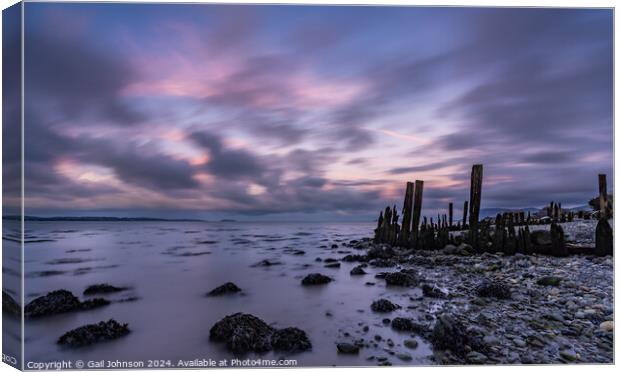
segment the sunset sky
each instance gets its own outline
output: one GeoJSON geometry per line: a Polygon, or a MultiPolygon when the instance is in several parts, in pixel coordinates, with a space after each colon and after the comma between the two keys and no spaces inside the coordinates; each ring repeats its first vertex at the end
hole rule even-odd
{"type": "Polygon", "coordinates": [[[424,214],[435,214],[453,200],[459,213],[469,193],[469,174],[473,163],[484,163],[483,207],[540,207],[554,199],[566,206],[583,205],[598,192],[596,174],[606,172],[611,183],[613,154],[612,115],[612,10],[267,6],[27,3],[25,17],[25,107],[26,213],[30,215],[103,215],[291,220],[372,220],[387,203],[402,206],[405,181],[425,180],[424,214]]]}

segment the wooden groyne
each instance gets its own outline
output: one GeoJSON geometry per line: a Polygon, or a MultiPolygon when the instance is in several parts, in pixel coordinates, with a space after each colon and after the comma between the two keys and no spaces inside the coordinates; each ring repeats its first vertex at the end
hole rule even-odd
{"type": "Polygon", "coordinates": [[[556,256],[565,256],[575,253],[587,253],[601,256],[613,254],[613,231],[608,221],[614,211],[607,195],[606,174],[599,175],[599,200],[600,208],[595,235],[595,249],[566,244],[563,229],[559,223],[572,222],[575,218],[584,219],[591,219],[596,214],[582,211],[576,212],[563,210],[561,203],[552,201],[543,210],[543,216],[538,215],[534,216],[528,211],[507,212],[499,214],[493,219],[487,218],[479,220],[482,195],[483,173],[483,164],[472,165],[469,200],[463,202],[463,219],[455,224],[453,216],[453,202],[448,202],[448,215],[438,215],[436,221],[421,216],[424,181],[407,182],[402,212],[402,224],[399,224],[399,216],[395,206],[386,208],[380,213],[375,233],[374,242],[398,246],[409,249],[434,250],[441,249],[450,244],[455,245],[468,244],[475,253],[488,252],[510,254],[544,254],[556,256]],[[530,231],[530,225],[550,224],[550,232],[542,230],[530,231]],[[459,231],[463,233],[450,233],[459,231]]]}

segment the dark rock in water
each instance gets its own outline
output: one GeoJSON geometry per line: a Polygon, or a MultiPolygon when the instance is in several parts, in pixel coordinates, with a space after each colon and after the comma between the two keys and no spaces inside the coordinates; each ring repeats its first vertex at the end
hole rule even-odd
{"type": "Polygon", "coordinates": [[[397,264],[394,260],[384,259],[374,259],[369,262],[371,266],[382,268],[393,267],[397,265],[397,264]]]}
{"type": "Polygon", "coordinates": [[[595,254],[599,256],[613,255],[613,231],[609,223],[606,219],[601,219],[597,224],[595,234],[595,254]]]}
{"type": "Polygon", "coordinates": [[[422,287],[422,289],[423,295],[427,297],[443,299],[447,297],[447,294],[440,289],[440,288],[426,284],[425,283],[422,287]]]}
{"type": "Polygon", "coordinates": [[[107,300],[103,298],[96,298],[88,300],[81,302],[79,310],[88,310],[104,306],[105,306],[111,303],[107,300]]]}
{"type": "Polygon", "coordinates": [[[312,345],[304,331],[294,327],[286,328],[274,331],[271,339],[271,343],[275,351],[276,350],[290,352],[301,352],[312,348],[312,345]]]}
{"type": "Polygon", "coordinates": [[[101,342],[113,340],[128,334],[130,331],[128,328],[128,324],[121,324],[114,320],[111,319],[106,322],[100,322],[96,324],[91,324],[80,327],[70,331],[61,336],[57,341],[59,344],[71,347],[79,347],[101,342]]]}
{"type": "Polygon", "coordinates": [[[253,267],[268,267],[277,265],[281,265],[282,263],[277,261],[273,261],[266,259],[250,266],[253,267]]]}
{"type": "Polygon", "coordinates": [[[340,268],[341,264],[338,262],[331,262],[333,263],[329,263],[323,266],[326,268],[340,268]]]}
{"type": "Polygon", "coordinates": [[[395,256],[395,253],[392,247],[388,246],[374,246],[369,249],[369,250],[367,254],[368,258],[371,259],[378,259],[376,258],[385,259],[389,259],[395,256]]]}
{"type": "Polygon", "coordinates": [[[391,302],[391,301],[384,299],[380,299],[376,301],[374,301],[371,305],[371,309],[376,312],[390,312],[400,308],[400,306],[391,302]]]}
{"type": "Polygon", "coordinates": [[[561,282],[561,278],[553,276],[546,276],[539,278],[536,283],[539,285],[548,286],[559,286],[560,282],[561,282]]]}
{"type": "Polygon", "coordinates": [[[303,285],[318,285],[327,284],[333,280],[330,277],[323,275],[319,273],[311,273],[313,274],[309,274],[305,277],[303,279],[301,283],[303,285]]]}
{"type": "Polygon", "coordinates": [[[235,353],[245,353],[250,351],[257,352],[265,352],[272,349],[271,342],[271,336],[274,331],[274,329],[258,318],[250,314],[236,313],[225,317],[214,325],[210,331],[210,339],[214,341],[225,342],[228,349],[235,353]]]}
{"type": "Polygon", "coordinates": [[[207,296],[219,296],[227,294],[231,294],[236,293],[241,291],[241,289],[233,283],[232,282],[228,282],[214,289],[207,293],[207,296]]]}
{"type": "Polygon", "coordinates": [[[7,293],[4,291],[2,291],[2,309],[3,313],[13,316],[20,316],[21,314],[21,308],[19,304],[7,293]]]}
{"type": "Polygon", "coordinates": [[[323,261],[326,263],[331,263],[338,262],[338,260],[334,258],[329,257],[331,258],[327,258],[323,261]]]}
{"type": "Polygon", "coordinates": [[[337,349],[339,353],[348,354],[358,354],[360,349],[357,345],[349,343],[338,343],[337,345],[337,349]]]}
{"type": "Polygon", "coordinates": [[[488,280],[485,280],[481,283],[480,283],[476,289],[476,293],[481,297],[492,297],[500,299],[509,299],[512,297],[510,289],[506,284],[499,282],[492,282],[488,280]]]}
{"type": "Polygon", "coordinates": [[[364,262],[368,260],[368,257],[364,255],[349,254],[349,255],[344,256],[342,259],[343,262],[364,262]]]}
{"type": "Polygon", "coordinates": [[[410,272],[392,272],[394,273],[389,273],[385,275],[385,280],[387,285],[400,286],[411,287],[416,286],[419,282],[418,276],[410,272]]]}
{"type": "Polygon", "coordinates": [[[356,266],[350,271],[350,275],[364,275],[367,273],[363,270],[362,266],[356,266]]]}
{"type": "Polygon", "coordinates": [[[62,313],[79,310],[87,310],[107,305],[111,302],[101,298],[96,298],[82,302],[70,292],[65,290],[57,290],[35,299],[25,306],[24,311],[26,316],[31,317],[38,317],[62,313]]]}
{"type": "Polygon", "coordinates": [[[332,243],[331,248],[334,249],[338,248],[338,245],[337,244],[333,244],[332,243]]]}
{"type": "Polygon", "coordinates": [[[394,330],[408,332],[412,332],[422,334],[426,333],[428,330],[422,325],[413,321],[413,320],[408,318],[396,317],[391,321],[391,326],[394,330]]]}
{"type": "Polygon", "coordinates": [[[216,323],[210,330],[210,339],[214,341],[225,342],[228,349],[234,353],[241,354],[252,351],[259,353],[274,350],[290,352],[299,352],[311,349],[312,345],[304,331],[297,328],[292,327],[276,330],[260,319],[250,314],[239,313],[235,313],[224,318],[216,323]]]}
{"type": "Polygon", "coordinates": [[[474,332],[469,332],[464,324],[453,317],[448,315],[441,315],[436,322],[430,338],[431,342],[436,349],[443,350],[450,350],[459,357],[463,357],[471,351],[483,351],[485,348],[481,335],[474,332]]]}
{"type": "Polygon", "coordinates": [[[86,288],[83,293],[84,295],[103,294],[118,292],[124,291],[128,289],[127,287],[116,287],[109,284],[95,284],[97,285],[92,285],[86,288]]]}

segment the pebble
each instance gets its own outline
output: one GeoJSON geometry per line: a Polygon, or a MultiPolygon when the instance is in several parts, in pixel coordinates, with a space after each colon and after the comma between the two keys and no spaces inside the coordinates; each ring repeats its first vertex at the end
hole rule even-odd
{"type": "Polygon", "coordinates": [[[612,321],[604,321],[606,322],[602,322],[599,326],[600,329],[607,332],[613,332],[614,328],[614,322],[612,321]]]}
{"type": "Polygon", "coordinates": [[[414,349],[418,347],[418,343],[416,340],[410,339],[408,339],[404,341],[404,346],[411,349],[414,349]]]}

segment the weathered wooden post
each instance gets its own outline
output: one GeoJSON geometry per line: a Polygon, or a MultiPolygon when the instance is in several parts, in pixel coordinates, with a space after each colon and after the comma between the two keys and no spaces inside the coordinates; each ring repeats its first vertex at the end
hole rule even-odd
{"type": "Polygon", "coordinates": [[[449,228],[452,228],[453,222],[453,204],[451,201],[449,204],[449,228]]]}
{"type": "Polygon", "coordinates": [[[476,164],[472,166],[470,193],[470,208],[469,212],[470,238],[472,246],[476,248],[478,243],[477,232],[480,208],[482,180],[483,176],[483,164],[476,164]]]}
{"type": "Polygon", "coordinates": [[[462,228],[465,229],[467,228],[467,224],[468,208],[468,201],[464,201],[463,217],[463,221],[462,228]]]}
{"type": "Polygon", "coordinates": [[[607,191],[606,174],[598,174],[599,188],[599,206],[600,210],[599,215],[599,219],[607,219],[607,191]]]}
{"type": "Polygon", "coordinates": [[[410,238],[411,224],[412,210],[413,198],[414,184],[411,182],[406,182],[406,189],[404,203],[402,211],[403,214],[401,232],[399,238],[399,243],[401,246],[405,246],[409,245],[410,238]]]}
{"type": "Polygon", "coordinates": [[[419,227],[422,204],[423,190],[424,181],[420,180],[415,180],[414,195],[413,212],[412,219],[412,241],[413,245],[417,244],[418,238],[419,227]]]}

